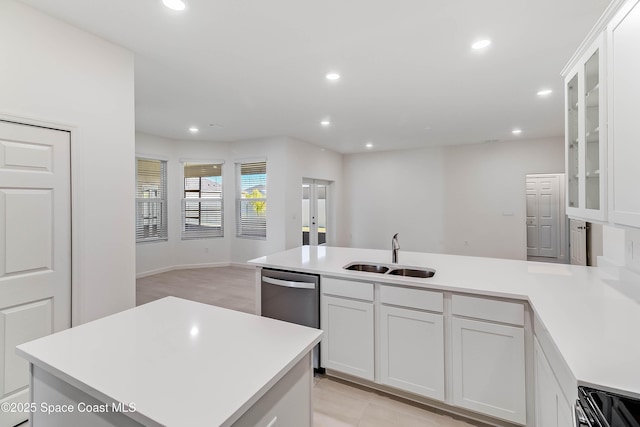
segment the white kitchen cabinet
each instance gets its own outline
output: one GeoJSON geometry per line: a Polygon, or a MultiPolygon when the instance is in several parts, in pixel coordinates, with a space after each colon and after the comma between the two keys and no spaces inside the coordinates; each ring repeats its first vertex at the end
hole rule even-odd
{"type": "Polygon", "coordinates": [[[636,0],[628,0],[607,25],[608,70],[609,110],[609,159],[611,185],[610,218],[612,222],[626,226],[640,227],[640,177],[637,166],[640,158],[640,126],[638,126],[638,106],[640,102],[640,56],[637,49],[640,44],[640,2],[636,0]]]}
{"type": "Polygon", "coordinates": [[[380,328],[379,332],[380,346],[381,383],[424,396],[439,400],[444,400],[444,348],[443,315],[385,305],[381,305],[380,310],[380,328]]]}
{"type": "Polygon", "coordinates": [[[323,367],[373,381],[374,377],[374,318],[373,285],[369,283],[364,283],[335,279],[321,278],[321,327],[325,332],[321,345],[321,363],[323,367]],[[360,300],[352,297],[356,295],[366,299],[360,300]]]}
{"type": "Polygon", "coordinates": [[[605,221],[607,212],[606,198],[607,186],[607,126],[606,87],[604,76],[605,65],[604,38],[601,34],[586,52],[565,75],[565,98],[566,114],[565,143],[567,215],[576,218],[605,221]]]}
{"type": "Polygon", "coordinates": [[[524,343],[524,331],[522,327],[494,323],[453,316],[452,320],[452,341],[451,345],[453,388],[453,403],[458,406],[520,424],[526,424],[525,360],[524,343]]]}
{"type": "Polygon", "coordinates": [[[572,409],[567,399],[564,395],[552,368],[543,351],[537,339],[534,339],[535,386],[536,427],[573,427],[572,409]]]}

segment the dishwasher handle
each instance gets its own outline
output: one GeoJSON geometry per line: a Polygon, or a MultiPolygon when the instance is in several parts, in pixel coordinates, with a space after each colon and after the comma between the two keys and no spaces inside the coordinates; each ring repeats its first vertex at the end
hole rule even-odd
{"type": "Polygon", "coordinates": [[[263,276],[261,281],[274,285],[281,286],[290,288],[305,289],[316,289],[316,283],[305,282],[289,281],[268,277],[263,276]]]}

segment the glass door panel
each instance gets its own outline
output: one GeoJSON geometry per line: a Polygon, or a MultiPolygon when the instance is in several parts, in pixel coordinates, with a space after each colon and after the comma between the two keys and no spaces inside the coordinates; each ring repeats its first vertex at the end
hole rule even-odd
{"type": "Polygon", "coordinates": [[[317,183],[316,186],[316,219],[315,217],[317,228],[316,227],[317,239],[317,244],[322,245],[326,244],[327,222],[327,209],[326,211],[327,203],[327,185],[322,183],[317,183]]]}
{"type": "Polygon", "coordinates": [[[567,88],[567,96],[568,118],[567,127],[568,149],[568,193],[569,207],[580,207],[579,192],[580,185],[579,166],[579,117],[580,113],[579,108],[578,85],[578,75],[576,74],[569,82],[567,88]]]}
{"type": "Polygon", "coordinates": [[[302,221],[302,245],[309,245],[310,223],[310,184],[303,182],[302,187],[302,213],[301,217],[302,221]]]}
{"type": "Polygon", "coordinates": [[[598,210],[600,206],[600,125],[599,121],[600,115],[600,90],[599,67],[599,51],[596,51],[586,63],[584,68],[585,90],[585,139],[586,143],[585,148],[585,208],[592,209],[598,210]]]}

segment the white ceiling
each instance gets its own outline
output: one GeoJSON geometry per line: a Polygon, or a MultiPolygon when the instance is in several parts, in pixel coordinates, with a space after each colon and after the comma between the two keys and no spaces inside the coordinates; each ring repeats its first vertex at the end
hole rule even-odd
{"type": "Polygon", "coordinates": [[[179,140],[229,141],[274,136],[290,136],[345,153],[365,151],[364,143],[371,141],[375,151],[452,144],[475,143],[494,139],[509,140],[563,135],[563,83],[559,73],[610,0],[325,0],[321,2],[302,0],[187,0],[188,10],[176,13],[165,8],[160,0],[22,0],[27,4],[127,48],[136,53],[136,126],[139,131],[179,140]],[[471,51],[470,43],[484,37],[492,39],[492,45],[483,52],[471,51]],[[328,71],[338,71],[343,77],[337,82],[328,82],[324,76],[328,71]],[[535,94],[544,87],[555,91],[544,100],[535,94]],[[330,117],[332,125],[324,129],[319,122],[330,117]],[[188,126],[200,127],[197,136],[188,133],[188,126]],[[524,130],[518,137],[510,133],[515,126],[524,130]]]}

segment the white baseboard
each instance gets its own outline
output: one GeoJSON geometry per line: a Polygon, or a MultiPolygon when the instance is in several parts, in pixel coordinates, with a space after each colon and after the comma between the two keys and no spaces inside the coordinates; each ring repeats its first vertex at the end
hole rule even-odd
{"type": "Polygon", "coordinates": [[[253,265],[252,265],[245,263],[232,262],[231,261],[230,266],[234,267],[251,269],[255,269],[256,267],[253,265]]]}
{"type": "Polygon", "coordinates": [[[151,270],[139,273],[136,274],[136,278],[141,278],[158,274],[174,270],[174,267],[166,267],[161,269],[151,270]]]}
{"type": "Polygon", "coordinates": [[[235,267],[251,269],[255,269],[255,266],[246,263],[238,262],[218,262],[214,263],[188,264],[176,265],[159,269],[152,270],[141,272],[136,274],[136,278],[141,278],[176,270],[191,269],[205,268],[226,267],[235,267]]]}

